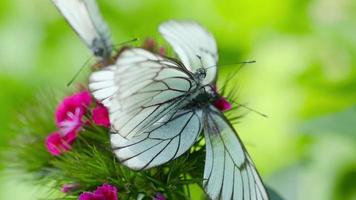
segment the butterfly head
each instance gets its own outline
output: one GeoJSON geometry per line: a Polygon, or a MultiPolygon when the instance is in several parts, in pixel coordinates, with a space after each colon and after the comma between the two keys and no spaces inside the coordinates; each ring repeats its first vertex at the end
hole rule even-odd
{"type": "Polygon", "coordinates": [[[199,83],[201,81],[206,77],[207,73],[205,68],[201,67],[202,68],[199,68],[195,71],[194,76],[198,79],[199,83]]]}
{"type": "Polygon", "coordinates": [[[106,46],[105,41],[100,40],[97,38],[95,38],[92,43],[91,47],[94,55],[97,57],[107,58],[111,56],[111,49],[107,44],[106,46]]]}

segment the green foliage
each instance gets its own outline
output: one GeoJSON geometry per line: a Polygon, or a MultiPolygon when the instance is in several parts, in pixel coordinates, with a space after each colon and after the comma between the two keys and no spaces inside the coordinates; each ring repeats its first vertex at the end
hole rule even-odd
{"type": "MultiPolygon", "coordinates": [[[[69,194],[62,193],[59,198],[70,199],[76,199],[83,191],[93,191],[97,187],[105,183],[118,187],[120,199],[125,200],[137,199],[139,195],[151,200],[157,192],[163,193],[168,199],[175,200],[192,199],[190,189],[193,185],[197,185],[202,188],[204,164],[205,164],[205,142],[201,134],[194,146],[187,152],[178,158],[161,166],[142,171],[134,171],[120,164],[112,152],[109,140],[109,129],[98,126],[93,123],[89,114],[85,117],[88,121],[80,132],[70,151],[64,153],[59,156],[52,156],[47,150],[45,146],[45,140],[49,133],[55,130],[54,121],[54,115],[53,111],[55,107],[52,103],[57,102],[53,95],[46,94],[38,98],[38,101],[32,103],[30,108],[21,114],[15,130],[18,134],[12,143],[7,155],[9,166],[16,172],[21,172],[21,175],[26,175],[26,180],[33,181],[41,185],[51,186],[53,189],[49,191],[48,196],[58,198],[58,193],[52,193],[60,190],[63,185],[70,184],[74,184],[78,186],[69,194]],[[43,97],[47,97],[47,100],[43,102],[43,97]]],[[[232,111],[237,111],[235,107],[232,111]]],[[[237,96],[228,96],[231,98],[237,96]]],[[[233,117],[237,115],[230,114],[233,117]]]]}
{"type": "Polygon", "coordinates": [[[270,199],[271,200],[283,200],[283,199],[276,191],[269,187],[267,187],[267,191],[269,195],[270,199]]]}
{"type": "MultiPolygon", "coordinates": [[[[354,119],[352,115],[341,118],[333,116],[355,104],[356,94],[356,50],[355,1],[345,0],[270,0],[243,1],[227,0],[176,0],[172,1],[144,0],[123,1],[99,0],[100,8],[112,31],[115,44],[135,37],[144,38],[148,36],[158,38],[157,25],[166,19],[183,19],[196,20],[208,28],[217,39],[220,64],[231,63],[252,59],[258,62],[242,70],[232,84],[238,86],[242,99],[252,107],[269,115],[269,119],[263,119],[252,114],[242,119],[242,123],[235,126],[259,169],[266,182],[271,184],[288,166],[301,162],[300,151],[308,157],[308,165],[302,166],[292,173],[299,181],[289,178],[294,176],[285,176],[278,181],[281,186],[294,183],[291,191],[281,187],[274,187],[288,199],[338,200],[355,199],[356,195],[345,191],[352,179],[349,175],[356,167],[350,164],[350,169],[339,168],[340,160],[333,160],[345,153],[355,154],[353,124],[345,122],[354,119]],[[316,120],[320,117],[327,117],[326,123],[313,123],[308,129],[300,129],[299,123],[311,118],[316,120]],[[349,150],[340,154],[329,156],[334,152],[344,148],[349,150]],[[326,142],[326,148],[321,148],[318,144],[326,142]],[[293,134],[302,132],[310,135],[293,134]],[[328,193],[338,194],[333,196],[328,193]]],[[[22,140],[14,140],[13,131],[20,135],[23,127],[10,132],[9,123],[17,127],[23,125],[14,119],[18,112],[25,113],[21,108],[42,88],[47,85],[61,91],[73,75],[88,57],[90,53],[68,26],[50,1],[6,0],[0,2],[0,138],[1,150],[9,140],[16,151],[23,151],[24,146],[30,150],[20,158],[13,155],[11,164],[23,168],[31,168],[33,173],[42,165],[40,157],[52,157],[45,152],[31,148],[37,142],[28,140],[24,135],[22,140]]],[[[2,175],[0,185],[0,199],[12,199],[31,200],[36,198],[31,196],[32,185],[25,191],[8,184],[9,180],[2,175]]],[[[55,129],[48,127],[37,140],[38,148],[43,148],[44,135],[55,129]]],[[[233,67],[220,67],[220,74],[223,78],[233,67]]],[[[48,111],[48,121],[53,121],[53,105],[48,111]]],[[[7,163],[2,159],[0,165],[7,163]]]]}
{"type": "Polygon", "coordinates": [[[19,133],[15,137],[17,138],[10,141],[10,150],[5,155],[8,161],[8,166],[12,169],[17,169],[24,173],[33,175],[34,180],[41,181],[45,179],[51,173],[50,170],[51,165],[49,162],[52,157],[47,151],[45,145],[45,139],[47,135],[55,130],[53,119],[54,119],[54,102],[57,102],[53,94],[49,93],[45,96],[39,96],[36,101],[29,103],[30,107],[19,115],[18,121],[14,123],[14,133],[19,133]],[[48,100],[43,101],[44,98],[48,100]]]}
{"type": "Polygon", "coordinates": [[[12,141],[11,147],[7,154],[7,158],[11,168],[16,172],[20,171],[22,175],[27,174],[32,176],[25,176],[27,180],[31,180],[42,185],[50,185],[58,190],[65,184],[75,183],[80,187],[70,195],[64,195],[63,198],[70,199],[75,198],[81,193],[85,191],[91,191],[104,183],[108,183],[116,186],[119,190],[120,199],[136,199],[139,194],[151,199],[158,192],[165,194],[170,199],[187,199],[189,196],[189,185],[197,184],[201,186],[204,166],[205,152],[203,147],[204,143],[200,142],[193,146],[189,152],[169,163],[149,170],[141,171],[134,171],[122,165],[116,160],[109,144],[108,129],[90,124],[85,126],[69,152],[66,152],[59,156],[53,156],[48,153],[45,147],[44,141],[48,134],[55,130],[53,115],[54,106],[47,105],[38,102],[33,104],[30,109],[21,114],[17,129],[18,135],[16,139],[12,141]]]}
{"type": "Polygon", "coordinates": [[[356,125],[355,121],[356,117],[356,106],[353,106],[353,107],[346,109],[343,111],[323,116],[310,120],[306,122],[300,127],[301,131],[301,132],[315,134],[331,134],[336,133],[344,135],[346,137],[355,138],[356,134],[356,125]]]}

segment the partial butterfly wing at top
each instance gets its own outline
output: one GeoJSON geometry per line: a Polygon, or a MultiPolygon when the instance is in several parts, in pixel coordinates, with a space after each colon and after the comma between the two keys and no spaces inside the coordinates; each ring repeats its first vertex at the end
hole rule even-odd
{"type": "Polygon", "coordinates": [[[110,32],[106,24],[102,18],[95,0],[52,0],[53,2],[68,22],[84,42],[91,50],[95,56],[103,58],[107,58],[111,57],[112,45],[110,37],[110,32]]]}
{"type": "Polygon", "coordinates": [[[181,61],[185,67],[194,73],[198,70],[205,69],[205,77],[201,84],[208,84],[214,82],[216,78],[217,68],[218,55],[217,50],[217,46],[215,40],[211,34],[198,24],[194,22],[185,22],[169,21],[160,25],[159,30],[162,35],[171,45],[181,61]]]}

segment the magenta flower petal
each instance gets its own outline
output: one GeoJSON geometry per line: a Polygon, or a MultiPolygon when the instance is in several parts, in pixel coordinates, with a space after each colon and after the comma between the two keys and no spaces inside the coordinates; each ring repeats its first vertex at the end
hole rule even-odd
{"type": "Polygon", "coordinates": [[[83,193],[79,196],[78,200],[106,200],[102,198],[104,197],[99,197],[94,194],[93,194],[89,192],[85,192],[83,193]]]}
{"type": "Polygon", "coordinates": [[[56,156],[61,154],[62,153],[71,149],[71,147],[68,143],[68,142],[64,140],[61,136],[59,132],[52,132],[46,139],[45,144],[47,149],[49,153],[56,156]]]}
{"type": "Polygon", "coordinates": [[[86,192],[82,193],[79,197],[79,200],[118,200],[116,187],[112,186],[108,184],[103,184],[103,185],[99,187],[93,192],[86,192]]]}
{"type": "Polygon", "coordinates": [[[103,126],[109,128],[110,126],[109,114],[107,109],[103,104],[99,103],[98,103],[96,107],[93,109],[92,116],[93,120],[96,125],[103,126]]]}
{"type": "Polygon", "coordinates": [[[106,200],[116,200],[118,199],[117,195],[117,191],[116,187],[112,186],[108,184],[103,184],[102,186],[98,187],[94,193],[98,195],[102,195],[104,196],[106,200]]]}
{"type": "Polygon", "coordinates": [[[156,193],[155,198],[154,196],[153,200],[166,200],[165,196],[161,193],[157,192],[159,193],[156,193]]]}
{"type": "Polygon", "coordinates": [[[166,52],[167,52],[165,48],[164,47],[160,47],[159,49],[159,53],[158,51],[159,55],[164,56],[166,56],[166,52]]]}
{"type": "Polygon", "coordinates": [[[219,109],[219,110],[223,112],[231,109],[232,107],[232,106],[225,98],[221,97],[219,98],[213,103],[215,107],[219,109]]]}
{"type": "Polygon", "coordinates": [[[149,38],[145,40],[142,47],[147,50],[150,51],[152,51],[153,52],[157,46],[156,41],[153,39],[151,38],[149,38]]]}
{"type": "Polygon", "coordinates": [[[83,91],[67,97],[58,105],[56,112],[56,119],[57,125],[62,122],[68,119],[73,117],[69,115],[71,114],[82,115],[85,113],[86,108],[90,105],[91,101],[91,97],[89,92],[87,91],[83,91]]]}
{"type": "Polygon", "coordinates": [[[56,123],[60,130],[59,132],[64,139],[69,143],[71,143],[75,140],[77,133],[81,128],[83,124],[83,117],[87,110],[87,109],[91,102],[91,97],[89,91],[83,91],[67,97],[58,105],[55,116],[56,120],[56,123]]]}
{"type": "Polygon", "coordinates": [[[78,134],[78,131],[77,130],[73,130],[73,131],[66,133],[63,137],[62,135],[63,141],[64,139],[67,143],[71,145],[75,140],[78,134]]]}
{"type": "Polygon", "coordinates": [[[80,185],[79,187],[79,184],[77,184],[73,183],[75,184],[66,184],[62,186],[61,191],[64,193],[68,193],[68,194],[72,193],[78,189],[79,189],[80,185]]]}

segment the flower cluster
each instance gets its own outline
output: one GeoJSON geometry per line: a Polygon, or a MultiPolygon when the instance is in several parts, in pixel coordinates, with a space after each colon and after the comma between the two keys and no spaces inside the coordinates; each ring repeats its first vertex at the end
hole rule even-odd
{"type": "Polygon", "coordinates": [[[55,122],[58,129],[50,134],[47,138],[45,143],[47,148],[48,152],[56,156],[71,149],[71,145],[75,140],[78,134],[85,124],[90,123],[90,119],[86,119],[85,117],[87,114],[91,114],[93,122],[97,125],[106,127],[110,126],[107,109],[100,103],[96,103],[96,107],[90,110],[90,106],[92,103],[92,97],[88,91],[81,91],[65,98],[63,100],[58,106],[56,110],[55,117],[55,122]]]}
{"type": "MultiPolygon", "coordinates": [[[[84,192],[79,196],[78,200],[118,200],[118,191],[116,187],[105,183],[101,186],[97,187],[95,191],[91,192],[84,192]]],[[[166,200],[165,196],[161,193],[156,193],[156,194],[153,198],[153,200],[166,200]]]]}
{"type": "Polygon", "coordinates": [[[142,46],[142,48],[146,49],[147,50],[158,54],[162,56],[165,56],[166,54],[166,49],[158,44],[157,43],[154,39],[150,38],[149,38],[145,40],[142,46]]]}
{"type": "Polygon", "coordinates": [[[103,184],[103,185],[99,187],[93,192],[86,192],[82,193],[79,197],[79,200],[118,200],[117,193],[117,188],[111,185],[107,184],[103,184]]]}

